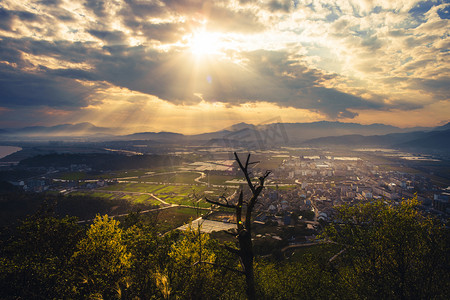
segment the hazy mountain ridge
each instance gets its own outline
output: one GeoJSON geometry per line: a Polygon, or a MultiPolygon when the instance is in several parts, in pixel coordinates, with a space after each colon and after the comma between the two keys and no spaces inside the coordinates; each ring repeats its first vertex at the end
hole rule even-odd
{"type": "Polygon", "coordinates": [[[446,129],[449,124],[447,124],[430,131],[418,131],[406,133],[397,133],[382,135],[365,136],[357,135],[331,136],[313,139],[303,142],[302,145],[313,146],[346,146],[351,145],[356,146],[377,146],[390,147],[399,149],[449,151],[450,151],[450,129],[446,129]]]}
{"type": "Polygon", "coordinates": [[[107,135],[112,135],[116,133],[118,129],[103,127],[99,127],[87,122],[71,124],[63,124],[52,126],[33,126],[20,128],[16,128],[0,129],[0,135],[4,135],[9,136],[9,135],[20,136],[87,136],[98,135],[102,134],[107,135]]]}
{"type": "Polygon", "coordinates": [[[397,147],[412,149],[430,149],[445,150],[450,151],[450,129],[446,129],[448,130],[443,130],[435,131],[428,133],[421,137],[414,140],[408,141],[394,145],[397,147]]]}
{"type": "Polygon", "coordinates": [[[345,144],[354,143],[368,145],[388,145],[405,143],[422,137],[423,132],[445,130],[450,128],[450,123],[445,125],[433,128],[429,127],[399,128],[391,125],[379,124],[366,125],[355,123],[346,123],[335,121],[320,121],[308,123],[276,123],[255,125],[242,122],[233,125],[219,131],[190,135],[172,132],[138,132],[121,136],[118,129],[114,128],[99,127],[90,123],[64,124],[49,127],[38,126],[19,128],[0,129],[0,138],[4,140],[22,140],[27,139],[42,140],[75,139],[84,138],[91,140],[118,141],[149,140],[172,144],[225,144],[231,141],[242,143],[255,141],[262,143],[269,139],[282,144],[301,144],[320,145],[345,144]]]}

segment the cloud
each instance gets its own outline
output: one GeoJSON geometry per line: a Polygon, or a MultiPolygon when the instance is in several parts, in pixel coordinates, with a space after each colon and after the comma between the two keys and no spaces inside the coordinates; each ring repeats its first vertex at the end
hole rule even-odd
{"type": "Polygon", "coordinates": [[[87,9],[92,10],[95,14],[96,16],[101,17],[105,17],[107,14],[107,1],[87,0],[86,1],[84,4],[87,9]]]}
{"type": "Polygon", "coordinates": [[[92,29],[87,31],[94,36],[108,43],[109,44],[122,44],[124,43],[126,39],[126,35],[120,31],[116,31],[98,30],[92,29]]]}
{"type": "Polygon", "coordinates": [[[31,72],[21,72],[0,64],[0,78],[3,78],[0,82],[0,106],[5,107],[18,107],[25,106],[29,107],[46,105],[52,107],[68,107],[77,108],[81,106],[86,106],[89,96],[93,92],[92,88],[84,86],[78,82],[64,77],[52,76],[43,72],[29,73],[31,72]]]}
{"type": "Polygon", "coordinates": [[[446,77],[442,77],[437,79],[412,79],[413,82],[411,86],[416,88],[417,90],[422,91],[428,93],[433,96],[434,100],[448,100],[450,93],[450,77],[446,77]]]}
{"type": "Polygon", "coordinates": [[[220,102],[231,107],[252,103],[267,103],[283,108],[305,109],[329,119],[358,118],[358,114],[367,115],[367,111],[416,110],[439,101],[448,101],[449,72],[448,55],[448,4],[441,0],[424,2],[404,0],[360,1],[335,0],[307,1],[246,1],[154,0],[148,1],[132,0],[75,2],[64,0],[47,0],[35,2],[3,1],[0,10],[0,83],[1,107],[36,107],[40,105],[56,108],[64,107],[70,110],[85,108],[104,99],[98,98],[105,86],[121,88],[157,98],[178,106],[220,102]],[[207,54],[202,57],[192,55],[189,45],[192,36],[202,30],[216,34],[221,53],[207,54]]]}
{"type": "MultiPolygon", "coordinates": [[[[87,97],[83,95],[93,90],[76,83],[73,79],[105,82],[157,97],[176,104],[194,104],[203,100],[211,102],[217,101],[236,105],[247,102],[265,101],[286,107],[306,108],[320,112],[332,118],[337,118],[344,115],[349,116],[348,108],[372,108],[378,106],[357,96],[322,86],[322,82],[334,77],[299,63],[300,57],[296,57],[287,52],[279,51],[263,51],[243,52],[241,59],[247,62],[243,65],[224,59],[205,61],[198,65],[194,58],[186,54],[164,53],[149,50],[142,46],[136,47],[116,46],[104,47],[109,53],[89,48],[91,44],[51,43],[45,42],[8,40],[4,42],[37,55],[44,55],[76,62],[86,61],[85,55],[89,54],[88,63],[92,67],[88,70],[74,69],[59,69],[40,68],[38,73],[15,72],[11,68],[6,76],[11,80],[1,90],[22,105],[31,105],[42,97],[42,102],[50,106],[70,105],[77,106],[87,106],[87,97]],[[23,82],[32,87],[41,86],[41,93],[34,88],[23,88],[15,83],[23,82]],[[30,92],[30,98],[25,96],[30,92]]],[[[18,55],[15,59],[19,64],[26,64],[18,55]]]]}
{"type": "Polygon", "coordinates": [[[9,31],[13,30],[13,22],[18,19],[18,20],[26,22],[31,21],[35,21],[39,19],[39,17],[35,14],[26,11],[10,10],[5,9],[2,7],[0,7],[0,29],[4,30],[9,31]]]}
{"type": "Polygon", "coordinates": [[[294,7],[294,5],[293,1],[287,0],[271,0],[267,5],[270,11],[275,12],[277,11],[288,12],[294,7]]]}

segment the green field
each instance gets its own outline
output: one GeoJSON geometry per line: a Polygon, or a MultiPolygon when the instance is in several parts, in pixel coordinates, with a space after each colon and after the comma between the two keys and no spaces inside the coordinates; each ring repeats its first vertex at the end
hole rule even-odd
{"type": "MultiPolygon", "coordinates": [[[[211,206],[204,199],[205,195],[213,199],[225,193],[228,196],[234,193],[234,189],[230,189],[226,191],[223,188],[209,187],[202,185],[163,185],[140,183],[121,183],[119,184],[113,185],[100,189],[105,191],[104,195],[101,197],[106,197],[108,195],[107,191],[126,192],[151,193],[163,200],[169,203],[181,205],[186,205],[191,206],[199,200],[198,206],[206,208],[211,206]]],[[[133,195],[132,197],[140,199],[145,197],[147,195],[133,195]]],[[[135,201],[142,201],[140,200],[132,200],[135,201]]]]}
{"type": "Polygon", "coordinates": [[[193,192],[197,193],[201,193],[205,190],[206,186],[198,186],[178,185],[166,185],[157,191],[158,194],[168,194],[187,195],[185,196],[192,194],[193,192]]]}
{"type": "Polygon", "coordinates": [[[230,183],[226,183],[226,181],[230,181],[234,179],[242,179],[242,177],[229,175],[221,175],[213,174],[209,174],[200,180],[203,182],[208,183],[214,185],[223,185],[228,184],[230,183]]]}
{"type": "Polygon", "coordinates": [[[87,196],[97,198],[108,199],[106,200],[119,199],[128,201],[132,204],[158,205],[162,204],[160,202],[149,195],[125,195],[120,193],[96,192],[90,191],[86,191],[84,192],[74,192],[69,195],[78,196],[87,196]]]}
{"type": "Polygon", "coordinates": [[[104,190],[117,191],[137,192],[148,193],[152,193],[166,186],[164,185],[158,185],[142,183],[118,183],[120,184],[111,185],[100,189],[104,190]]]}
{"type": "Polygon", "coordinates": [[[195,179],[201,176],[199,173],[189,172],[178,172],[176,173],[170,173],[158,174],[158,173],[141,177],[139,180],[145,182],[156,182],[171,183],[175,183],[196,184],[195,179]]]}
{"type": "Polygon", "coordinates": [[[168,209],[162,210],[158,212],[157,220],[157,226],[158,230],[162,232],[166,232],[174,229],[187,223],[191,220],[193,220],[199,217],[206,212],[203,210],[199,210],[191,208],[177,207],[168,209]]]}
{"type": "Polygon", "coordinates": [[[210,208],[211,204],[207,203],[204,199],[205,198],[195,199],[194,198],[187,196],[166,196],[158,195],[159,198],[169,203],[173,204],[199,207],[204,208],[210,208]]]}

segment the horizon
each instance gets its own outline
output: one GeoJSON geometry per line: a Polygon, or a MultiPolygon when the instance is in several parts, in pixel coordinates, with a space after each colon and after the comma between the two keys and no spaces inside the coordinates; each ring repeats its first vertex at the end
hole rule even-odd
{"type": "MultiPolygon", "coordinates": [[[[366,126],[375,126],[379,125],[384,126],[392,126],[393,128],[404,129],[431,129],[436,128],[450,124],[450,121],[446,122],[447,121],[442,122],[439,126],[426,127],[422,126],[406,127],[401,127],[380,123],[363,124],[352,122],[330,121],[320,120],[322,121],[302,122],[290,122],[292,123],[278,121],[269,123],[255,124],[248,123],[242,122],[236,123],[221,129],[213,131],[208,131],[191,133],[187,133],[172,131],[163,130],[159,131],[120,131],[120,129],[112,127],[108,127],[98,126],[90,122],[72,123],[68,123],[45,126],[34,126],[18,127],[0,128],[4,130],[12,130],[33,129],[41,127],[47,129],[54,128],[60,126],[74,126],[81,125],[85,124],[91,126],[101,129],[112,130],[119,130],[117,134],[108,133],[104,135],[119,136],[124,136],[137,134],[156,133],[154,134],[166,133],[170,133],[184,135],[188,136],[193,135],[197,135],[213,133],[223,131],[234,131],[231,127],[239,125],[245,125],[258,127],[259,126],[264,126],[276,124],[299,124],[306,125],[304,124],[327,123],[331,123],[348,124],[366,126]]],[[[80,131],[81,136],[90,136],[85,133],[87,132],[80,131]]],[[[48,134],[46,136],[52,136],[57,137],[62,135],[57,133],[56,135],[48,134]]],[[[36,137],[40,136],[38,134],[36,137]]]]}
{"type": "Polygon", "coordinates": [[[100,127],[119,128],[126,132],[174,132],[190,135],[218,131],[241,122],[256,125],[278,118],[281,123],[309,123],[321,121],[337,121],[345,123],[392,125],[399,128],[434,127],[447,124],[450,111],[450,64],[448,59],[450,4],[446,1],[384,1],[376,4],[365,1],[221,1],[164,1],[150,2],[118,1],[111,3],[56,1],[7,1],[2,2],[0,9],[0,128],[16,128],[88,122],[100,127]]]}

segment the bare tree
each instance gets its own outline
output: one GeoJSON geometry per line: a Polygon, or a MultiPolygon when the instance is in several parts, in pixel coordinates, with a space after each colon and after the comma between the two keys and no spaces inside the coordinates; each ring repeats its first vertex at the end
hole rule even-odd
{"type": "Polygon", "coordinates": [[[253,246],[251,236],[251,231],[252,213],[259,196],[264,187],[264,182],[271,172],[267,170],[264,175],[258,178],[259,182],[255,184],[253,183],[248,170],[249,166],[259,162],[250,162],[250,153],[248,155],[244,166],[235,151],[234,153],[235,159],[244,175],[251,192],[251,196],[249,200],[244,201],[244,197],[243,190],[240,191],[238,200],[236,204],[231,204],[225,197],[221,197],[216,201],[206,198],[207,202],[223,207],[235,209],[237,228],[237,233],[236,237],[238,241],[239,249],[228,247],[225,248],[239,257],[242,270],[234,270],[245,275],[246,281],[246,293],[248,298],[252,300],[256,298],[254,271],[253,263],[254,261],[254,257],[253,246]]]}

